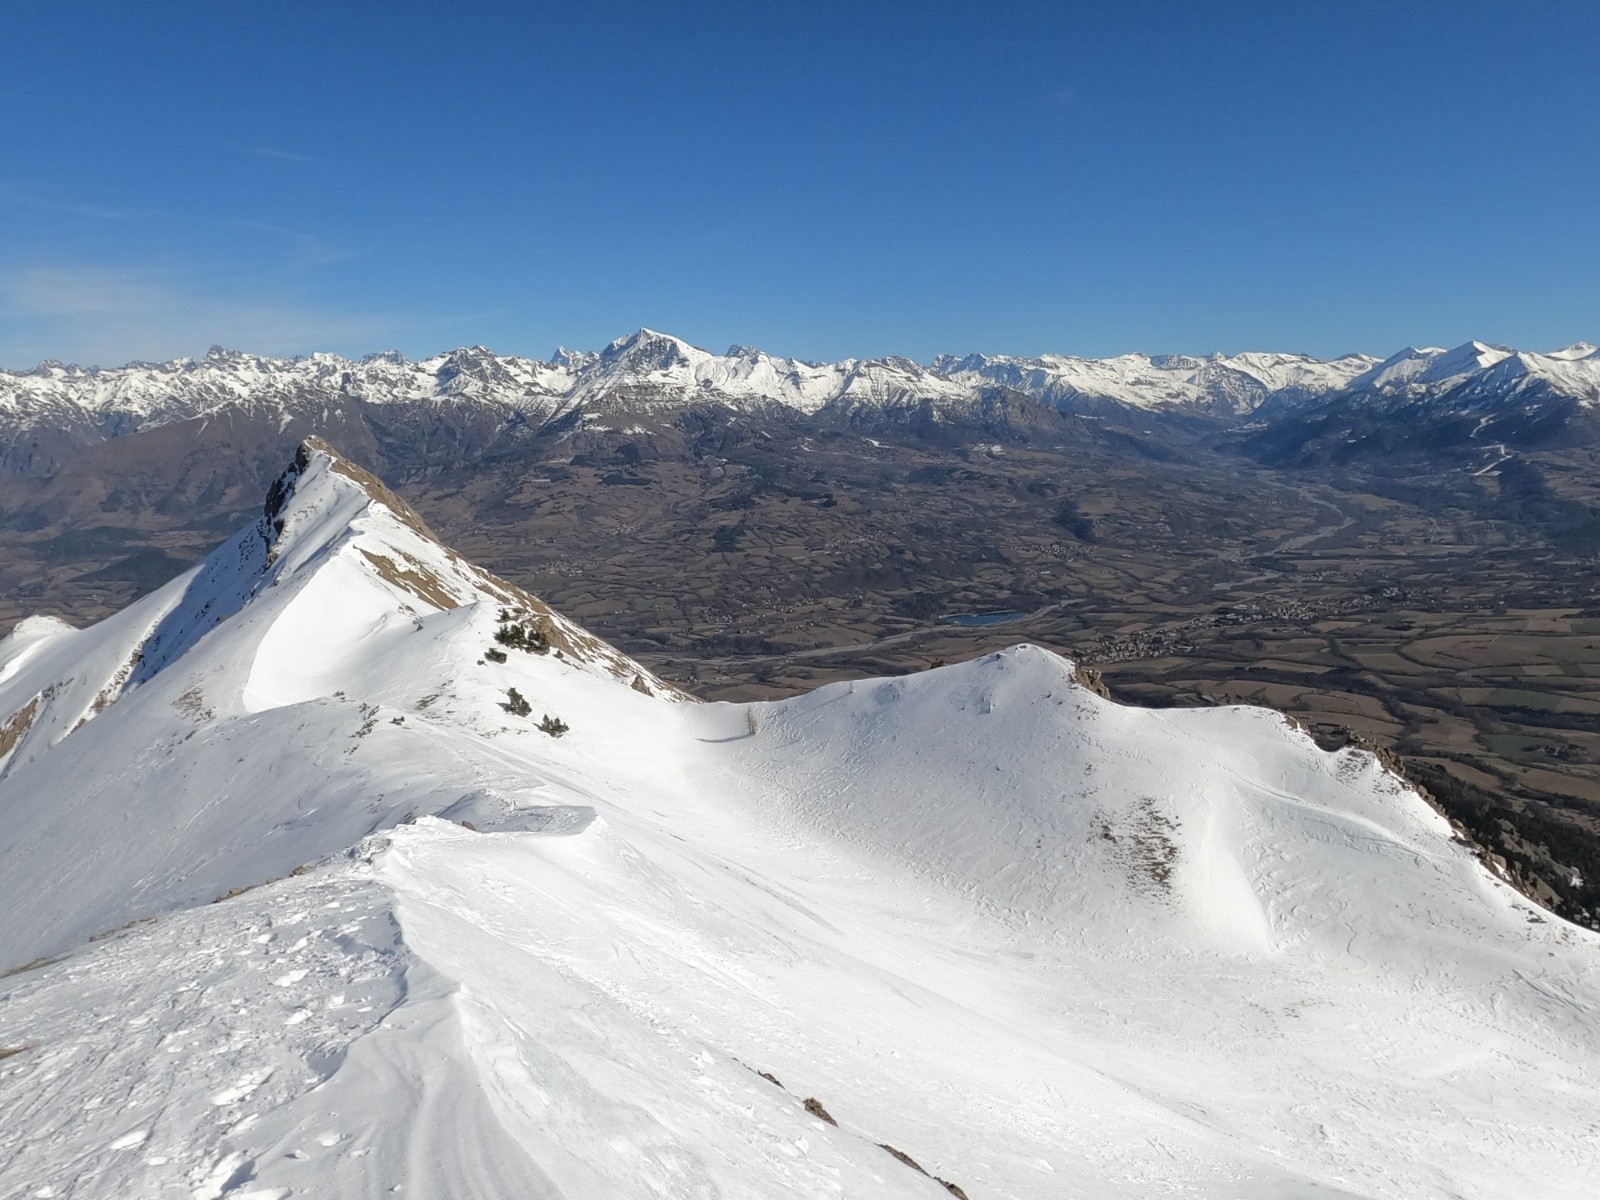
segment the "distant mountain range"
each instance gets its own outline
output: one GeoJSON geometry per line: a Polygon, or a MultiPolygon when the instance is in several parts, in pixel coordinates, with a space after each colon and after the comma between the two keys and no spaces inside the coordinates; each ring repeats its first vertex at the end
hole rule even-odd
{"type": "Polygon", "coordinates": [[[1355,353],[1326,361],[1300,354],[1126,355],[1115,357],[943,355],[926,365],[900,357],[815,364],[737,345],[720,356],[663,333],[642,329],[595,353],[559,349],[549,361],[498,355],[482,347],[463,348],[415,362],[392,352],[351,360],[327,353],[281,360],[213,347],[206,357],[96,369],[46,362],[27,372],[0,372],[0,466],[15,474],[48,474],[76,449],[98,441],[222,414],[271,422],[308,421],[316,428],[350,415],[349,407],[404,410],[408,421],[472,423],[478,440],[591,427],[659,426],[692,409],[788,413],[820,422],[993,422],[998,411],[1014,422],[1029,409],[1079,416],[1147,417],[1245,431],[1243,449],[1266,458],[1329,457],[1332,447],[1371,437],[1390,449],[1408,440],[1382,432],[1398,420],[1408,423],[1410,438],[1443,426],[1447,442],[1475,436],[1487,442],[1546,436],[1583,410],[1600,408],[1600,351],[1585,342],[1546,354],[1469,343],[1455,349],[1407,348],[1385,360],[1355,353]]]}
{"type": "Polygon", "coordinates": [[[1600,349],[1583,342],[1545,355],[1496,347],[1474,341],[1450,351],[1433,348],[1404,350],[1315,401],[1298,405],[1263,403],[1239,447],[1274,465],[1303,465],[1395,454],[1486,452],[1503,459],[1509,447],[1529,448],[1595,440],[1600,418],[1600,349]]]}

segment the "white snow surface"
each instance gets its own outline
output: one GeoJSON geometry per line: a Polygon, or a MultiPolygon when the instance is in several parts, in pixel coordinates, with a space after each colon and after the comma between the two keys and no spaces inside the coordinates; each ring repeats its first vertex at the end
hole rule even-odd
{"type": "Polygon", "coordinates": [[[1087,692],[1066,660],[1031,645],[909,677],[835,684],[784,703],[691,704],[626,658],[545,611],[554,650],[486,660],[504,609],[532,601],[436,544],[411,514],[323,446],[309,445],[273,511],[193,571],[108,621],[81,631],[35,618],[0,644],[0,906],[0,1191],[0,1197],[355,1197],[948,1197],[934,1176],[987,1198],[1589,1197],[1600,1171],[1600,939],[1541,912],[1483,868],[1422,799],[1362,751],[1325,753],[1276,713],[1248,707],[1148,712],[1087,692]],[[500,707],[513,686],[533,705],[530,719],[500,707]],[[536,728],[546,712],[571,725],[559,740],[536,728]]]}

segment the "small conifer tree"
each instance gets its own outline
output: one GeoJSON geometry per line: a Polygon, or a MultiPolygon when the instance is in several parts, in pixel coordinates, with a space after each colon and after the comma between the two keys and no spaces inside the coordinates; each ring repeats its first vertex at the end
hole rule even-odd
{"type": "Polygon", "coordinates": [[[503,614],[503,622],[495,634],[496,641],[502,645],[538,654],[547,653],[550,647],[547,635],[537,627],[510,620],[503,614]]]}

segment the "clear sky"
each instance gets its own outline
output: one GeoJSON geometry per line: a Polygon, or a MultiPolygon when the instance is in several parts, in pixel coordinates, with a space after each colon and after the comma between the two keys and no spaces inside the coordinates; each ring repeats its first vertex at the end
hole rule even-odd
{"type": "Polygon", "coordinates": [[[1600,336],[1600,4],[1593,0],[1275,0],[1064,2],[515,3],[324,0],[9,0],[0,84],[0,366],[24,368],[45,357],[100,364],[202,353],[212,342],[266,353],[403,351],[416,357],[465,343],[544,357],[559,343],[589,349],[645,324],[719,351],[735,341],[808,358],[951,352],[1086,353],[1291,349],[1327,355],[1480,339],[1540,350],[1600,336]]]}

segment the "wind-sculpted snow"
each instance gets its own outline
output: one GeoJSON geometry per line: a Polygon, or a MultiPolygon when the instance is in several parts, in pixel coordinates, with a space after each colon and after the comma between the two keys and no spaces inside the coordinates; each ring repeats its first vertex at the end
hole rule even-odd
{"type": "Polygon", "coordinates": [[[1149,711],[1120,706],[1080,686],[1071,663],[1032,645],[910,677],[836,684],[785,703],[689,704],[626,658],[445,549],[328,446],[308,442],[262,518],[200,568],[106,623],[81,631],[29,620],[0,645],[0,728],[27,712],[0,773],[0,1196],[272,1197],[989,1197],[1583,1197],[1600,1171],[1592,1079],[1600,1064],[1600,945],[1492,877],[1422,798],[1361,751],[1327,754],[1275,713],[1249,708],[1149,711]]]}
{"type": "Polygon", "coordinates": [[[9,1196],[105,1196],[280,1200],[292,1196],[384,1196],[398,1179],[410,1194],[446,1196],[556,1195],[539,1189],[539,1171],[497,1126],[468,1051],[449,982],[416,959],[402,942],[387,889],[344,875],[332,874],[121,930],[56,968],[10,980],[4,1012],[31,1035],[25,1049],[0,1066],[0,1109],[7,1119],[0,1140],[0,1192],[9,1196]]]}

